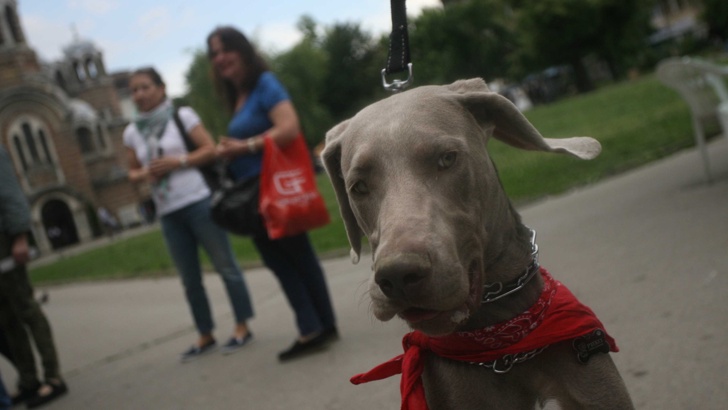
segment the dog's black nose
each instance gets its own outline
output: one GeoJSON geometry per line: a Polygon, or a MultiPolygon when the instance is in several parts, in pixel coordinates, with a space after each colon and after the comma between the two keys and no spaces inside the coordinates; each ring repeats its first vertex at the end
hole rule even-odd
{"type": "Polygon", "coordinates": [[[401,254],[382,258],[375,263],[375,282],[386,296],[393,299],[405,299],[413,295],[428,276],[431,268],[430,260],[418,254],[401,254]]]}

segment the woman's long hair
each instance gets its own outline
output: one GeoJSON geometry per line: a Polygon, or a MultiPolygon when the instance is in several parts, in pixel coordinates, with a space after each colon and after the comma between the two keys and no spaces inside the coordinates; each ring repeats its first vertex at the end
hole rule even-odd
{"type": "Polygon", "coordinates": [[[247,92],[251,91],[256,85],[261,74],[268,70],[268,66],[264,59],[261,57],[254,47],[242,32],[230,26],[223,26],[217,28],[207,36],[208,58],[212,59],[210,43],[212,38],[217,37],[219,38],[225,51],[232,51],[236,52],[241,56],[243,64],[245,68],[245,77],[239,87],[230,81],[220,78],[218,74],[213,69],[213,78],[217,92],[223,97],[228,109],[230,113],[234,112],[237,100],[237,96],[240,91],[247,92]]]}

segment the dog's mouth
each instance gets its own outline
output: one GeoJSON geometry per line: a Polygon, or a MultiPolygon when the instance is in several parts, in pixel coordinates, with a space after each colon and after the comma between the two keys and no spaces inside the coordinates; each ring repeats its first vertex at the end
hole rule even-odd
{"type": "Polygon", "coordinates": [[[434,310],[418,308],[412,307],[398,313],[398,315],[403,319],[409,323],[418,323],[423,321],[432,319],[444,312],[434,310]]]}
{"type": "Polygon", "coordinates": [[[473,261],[470,265],[468,271],[469,289],[467,297],[461,304],[454,308],[442,310],[430,309],[425,307],[411,306],[400,311],[396,314],[414,328],[422,330],[427,329],[431,331],[436,328],[441,328],[442,330],[462,324],[470,317],[470,313],[478,309],[482,285],[482,276],[477,261],[473,261]]]}

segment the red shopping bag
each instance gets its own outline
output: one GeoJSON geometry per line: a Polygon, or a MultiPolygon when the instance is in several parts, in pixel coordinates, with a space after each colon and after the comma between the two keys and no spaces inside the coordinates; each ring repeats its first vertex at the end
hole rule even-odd
{"type": "Polygon", "coordinates": [[[302,134],[299,134],[292,143],[283,148],[279,147],[267,134],[264,139],[264,149],[262,167],[260,179],[260,212],[263,217],[268,235],[272,239],[277,239],[298,234],[327,224],[330,220],[325,203],[316,186],[311,158],[302,134]]]}

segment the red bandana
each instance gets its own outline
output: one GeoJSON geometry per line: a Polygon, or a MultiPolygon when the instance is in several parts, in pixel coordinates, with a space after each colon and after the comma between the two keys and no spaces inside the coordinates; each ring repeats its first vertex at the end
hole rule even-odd
{"type": "MultiPolygon", "coordinates": [[[[536,304],[520,315],[507,321],[475,331],[459,332],[441,337],[430,337],[418,331],[407,333],[402,340],[405,353],[368,371],[350,378],[354,385],[382,379],[401,373],[402,410],[426,410],[427,406],[421,377],[424,367],[422,357],[423,351],[430,351],[441,357],[466,362],[488,362],[496,360],[506,355],[532,351],[561,341],[573,339],[590,333],[596,329],[605,329],[602,324],[588,307],[581,304],[571,292],[562,284],[554,279],[544,268],[539,268],[545,284],[542,293],[536,304]]],[[[615,341],[609,336],[604,334],[611,351],[618,352],[615,341]]]]}

